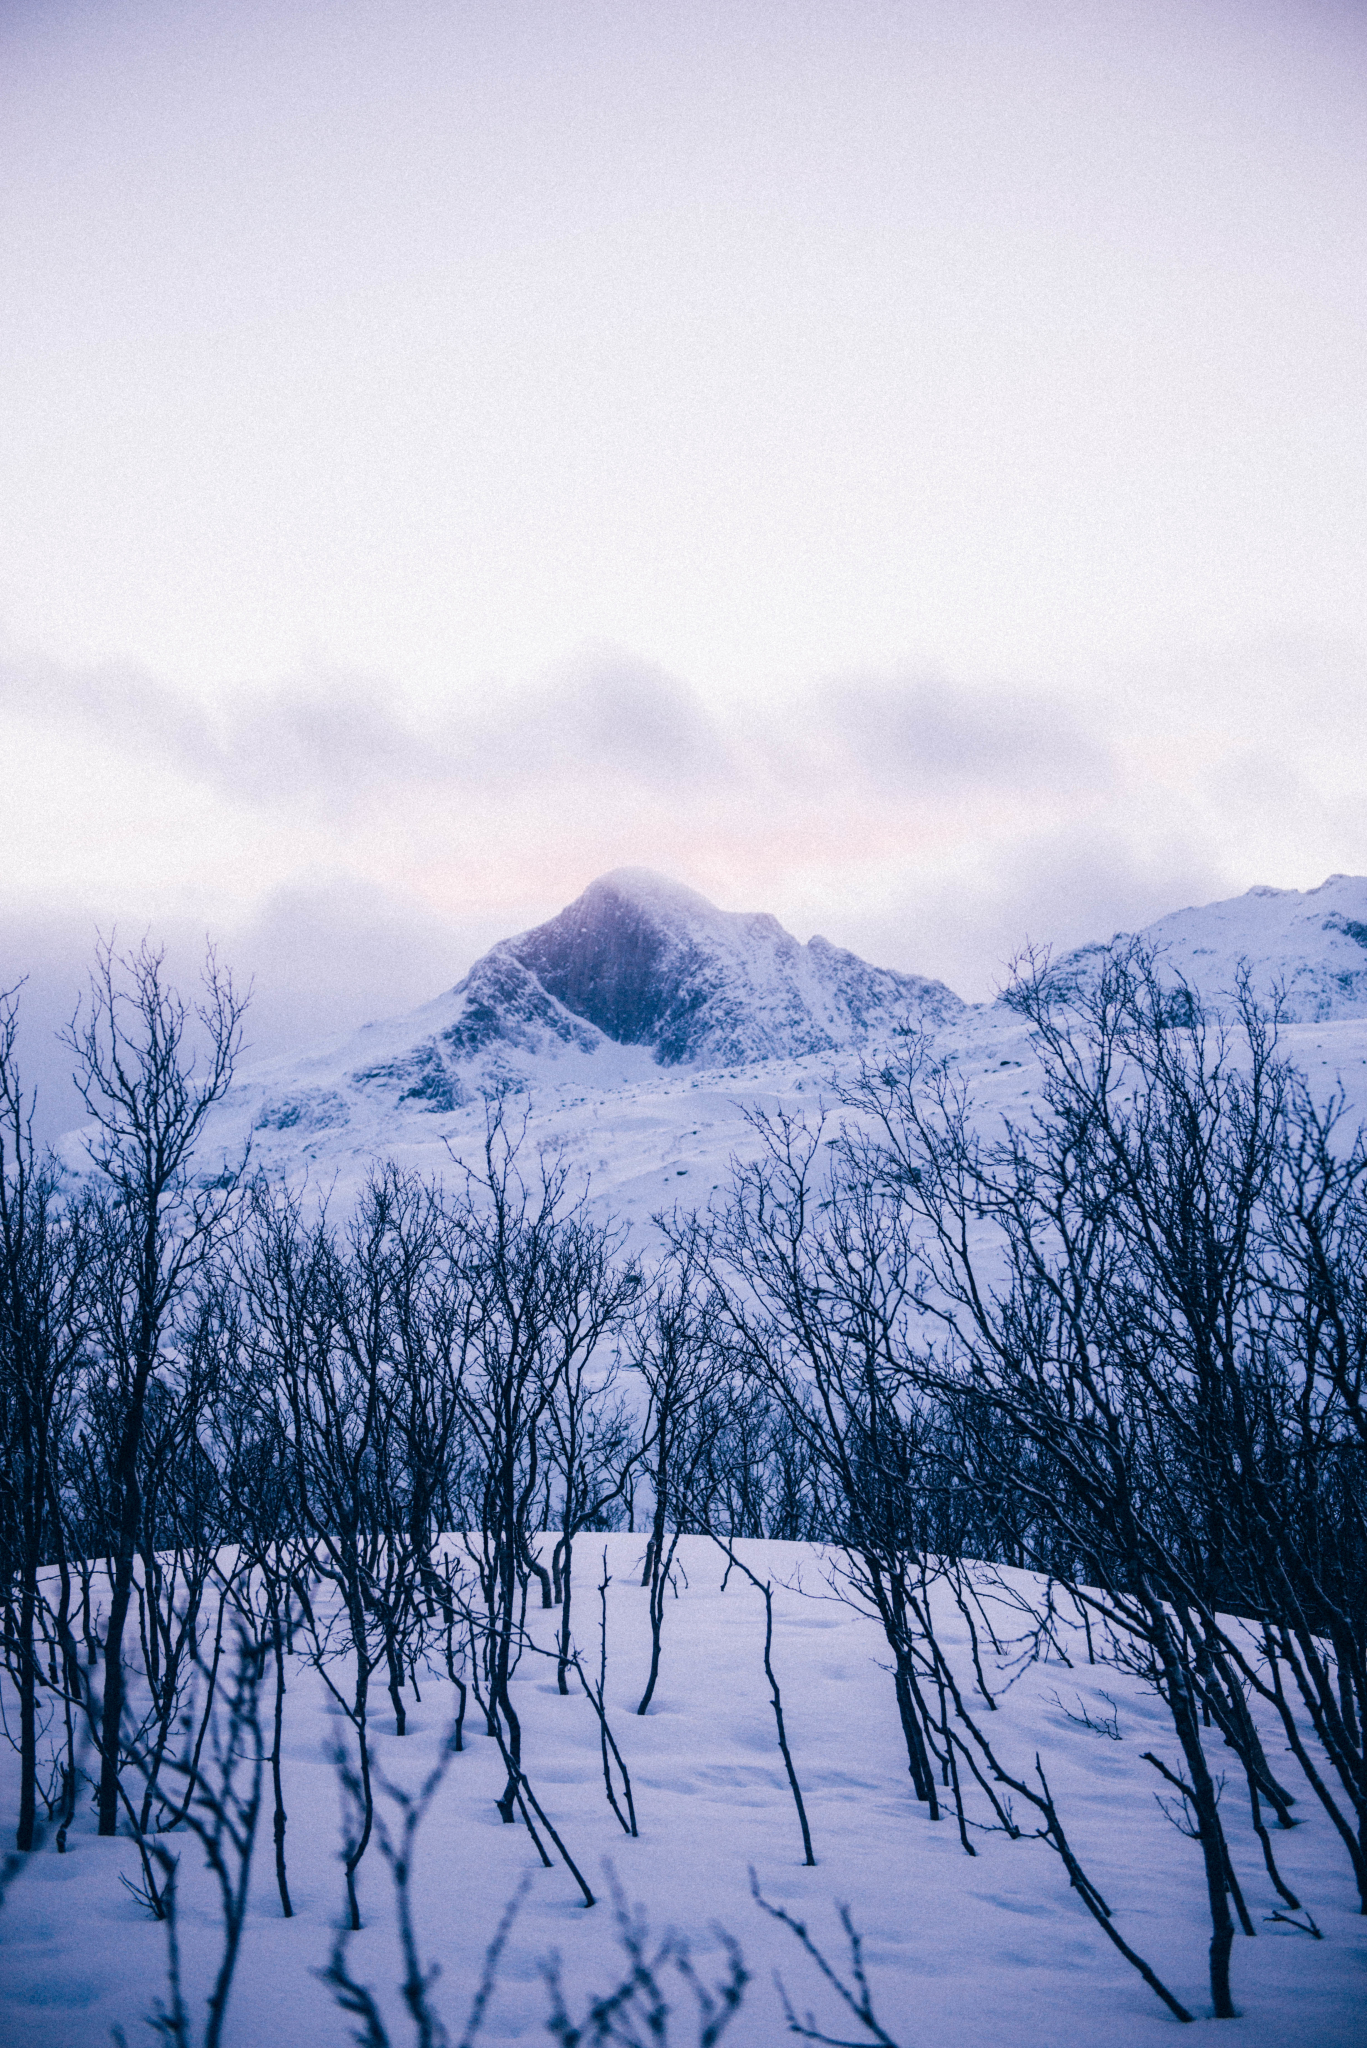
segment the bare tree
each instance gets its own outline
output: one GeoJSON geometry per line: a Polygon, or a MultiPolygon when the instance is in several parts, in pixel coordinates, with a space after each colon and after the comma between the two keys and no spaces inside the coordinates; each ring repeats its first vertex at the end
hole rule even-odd
{"type": "Polygon", "coordinates": [[[857,1102],[878,1127],[877,1141],[848,1141],[850,1174],[882,1184],[923,1231],[918,1305],[943,1332],[930,1382],[992,1405],[1034,1449],[1032,1460],[991,1476],[1029,1504],[1025,1561],[1070,1579],[1167,1706],[1180,1755],[1179,1778],[1203,1860],[1211,1920],[1210,1979],[1215,2016],[1231,2017],[1232,1899],[1250,1933],[1201,1733],[1213,1719],[1245,1765],[1251,1793],[1287,1810],[1243,1701],[1235,1666],[1257,1677],[1223,1615],[1240,1606],[1274,1624],[1287,1610],[1268,1577],[1251,1589],[1246,1562],[1283,1547],[1257,1494],[1287,1442],[1266,1411],[1261,1338],[1269,1309],[1262,1229],[1285,1149],[1292,1080],[1277,1050],[1276,1026],[1243,989],[1231,1022],[1206,1016],[1190,989],[1168,987],[1142,947],[1110,955],[1091,984],[1062,984],[1044,961],[1029,961],[1010,998],[1031,1025],[1044,1073],[1044,1107],[1032,1121],[985,1137],[963,1089],[922,1062],[867,1077],[857,1102]]]}
{"type": "MultiPolygon", "coordinates": [[[[149,1858],[162,1872],[157,1904],[166,1935],[168,2000],[160,2001],[148,2025],[174,2048],[220,2048],[245,1929],[251,1874],[262,1793],[264,1746],[260,1712],[260,1690],[267,1645],[241,1623],[236,1632],[230,1681],[216,1702],[207,1750],[200,1744],[169,1766],[184,1782],[181,1818],[201,1848],[217,1887],[221,1946],[202,2029],[195,2027],[184,1993],[179,1935],[178,1858],[163,1838],[153,1843],[149,1858]]],[[[123,2029],[115,2029],[115,2040],[124,2043],[123,2029]]]]}
{"type": "MultiPolygon", "coordinates": [[[[389,1548],[379,1492],[393,1387],[384,1368],[383,1304],[356,1293],[354,1267],[322,1218],[306,1226],[297,1199],[283,1189],[256,1189],[245,1273],[255,1320],[256,1382],[266,1414],[265,1436],[280,1445],[290,1485],[290,1518],[304,1540],[294,1583],[310,1660],[350,1725],[357,1747],[355,1813],[343,1854],[349,1923],[360,1928],[357,1874],[372,1837],[374,1817],[370,1739],[371,1680],[392,1649],[392,1632],[379,1610],[389,1548]],[[304,1575],[316,1583],[310,1598],[304,1575]]],[[[384,1228],[373,1207],[365,1204],[352,1225],[354,1246],[362,1255],[384,1228]]]]}
{"type": "Polygon", "coordinates": [[[710,1454],[725,1421],[726,1403],[722,1394],[730,1364],[722,1339],[722,1307],[707,1275],[705,1234],[695,1228],[679,1234],[674,1258],[636,1308],[626,1340],[629,1362],[645,1384],[646,1410],[642,1435],[642,1461],[653,1494],[651,1523],[641,1582],[648,1590],[652,1658],[637,1714],[646,1714],[659,1680],[664,1613],[679,1538],[690,1527],[705,1531],[708,1517],[698,1510],[698,1483],[708,1468],[710,1454]]]}
{"type": "Polygon", "coordinates": [[[552,1554],[552,1590],[560,1605],[558,1687],[566,1695],[572,1651],[573,1542],[581,1530],[605,1527],[605,1519],[625,1493],[637,1455],[630,1419],[617,1392],[618,1362],[615,1354],[603,1363],[604,1342],[616,1334],[642,1285],[638,1265],[621,1259],[622,1231],[577,1213],[568,1218],[554,1245],[554,1277],[543,1366],[549,1397],[544,1415],[549,1485],[557,1488],[560,1533],[552,1554]]]}
{"type": "Polygon", "coordinates": [[[235,1215],[242,1162],[221,1162],[210,1176],[196,1177],[192,1163],[208,1117],[229,1089],[241,1042],[245,1002],[210,948],[203,971],[201,1000],[190,1010],[166,980],[164,955],[144,942],[136,953],[117,957],[109,943],[100,943],[87,994],[64,1039],[77,1060],[75,1079],[93,1126],[86,1149],[104,1192],[94,1319],[101,1351],[118,1398],[119,1418],[110,1471],[113,1569],[101,1717],[100,1833],[115,1833],[124,1695],[123,1644],[142,1518],[140,1463],[150,1388],[158,1371],[169,1314],[235,1215]]]}
{"type": "Polygon", "coordinates": [[[490,1108],[481,1172],[470,1176],[454,1217],[465,1275],[473,1296],[472,1331],[460,1384],[461,1408],[477,1457],[476,1535],[468,1539],[484,1601],[482,1656],[488,1680],[487,1726],[505,1748],[509,1776],[498,1805],[505,1824],[515,1819],[523,1780],[521,1725],[509,1686],[521,1648],[528,1585],[533,1574],[543,1582],[543,1605],[551,1605],[551,1581],[534,1556],[534,1515],[543,1495],[544,1426],[566,1330],[560,1268],[562,1249],[578,1218],[563,1162],[544,1156],[530,1184],[519,1165],[523,1133],[509,1131],[500,1103],[490,1108]]]}
{"type": "MultiPolygon", "coordinates": [[[[32,1135],[32,1101],[25,1096],[16,1063],[17,992],[0,993],[0,1576],[5,1596],[4,1653],[19,1695],[20,1802],[15,1844],[21,1852],[34,1848],[38,1789],[38,1697],[44,1683],[39,1640],[42,1617],[40,1568],[61,1547],[60,1451],[77,1396],[77,1376],[85,1335],[85,1288],[90,1257],[84,1204],[62,1203],[56,1165],[38,1157],[32,1135]]],[[[80,1692],[79,1663],[65,1674],[66,1689],[80,1692]]]]}
{"type": "Polygon", "coordinates": [[[731,1570],[738,1570],[761,1595],[765,1606],[764,1670],[769,1683],[778,1743],[799,1821],[804,1849],[804,1865],[813,1867],[816,1863],[805,1804],[788,1742],[780,1687],[772,1663],[773,1625],[773,1590],[771,1581],[761,1579],[737,1556],[733,1542],[715,1538],[728,1560],[727,1572],[722,1581],[723,1591],[731,1570]]]}
{"type": "Polygon", "coordinates": [[[907,1369],[917,1341],[909,1329],[917,1270],[915,1248],[900,1205],[867,1174],[836,1177],[822,1133],[781,1116],[752,1120],[762,1149],[734,1175],[729,1200],[706,1246],[706,1260],[737,1356],[752,1377],[767,1387],[802,1447],[810,1481],[824,1496],[824,1521],[845,1554],[850,1587],[878,1619],[893,1657],[894,1684],[913,1788],[933,1820],[941,1813],[930,1738],[931,1708],[922,1695],[917,1656],[917,1611],[909,1590],[918,1579],[925,1538],[923,1509],[931,1418],[915,1372],[907,1369]]]}

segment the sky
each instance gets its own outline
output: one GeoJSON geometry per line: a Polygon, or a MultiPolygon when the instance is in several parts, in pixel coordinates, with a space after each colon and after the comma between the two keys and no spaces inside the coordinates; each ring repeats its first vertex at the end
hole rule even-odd
{"type": "Polygon", "coordinates": [[[636,864],[985,998],[1022,941],[1071,944],[1259,884],[1301,887],[1367,867],[1367,8],[1324,0],[617,1],[3,0],[0,39],[0,987],[24,975],[31,1032],[67,1011],[96,932],[162,939],[188,975],[207,933],[255,990],[251,1037],[266,1052],[410,1006],[452,983],[487,943],[550,915],[602,870],[636,864]]]}

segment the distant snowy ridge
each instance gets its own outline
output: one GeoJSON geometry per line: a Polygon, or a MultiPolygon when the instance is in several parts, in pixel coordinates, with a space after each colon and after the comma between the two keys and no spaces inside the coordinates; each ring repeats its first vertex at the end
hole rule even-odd
{"type": "MultiPolygon", "coordinates": [[[[1253,993],[1265,1004],[1280,993],[1285,1021],[1305,1024],[1367,1017],[1367,877],[1336,874],[1317,887],[1303,892],[1258,885],[1237,898],[1169,913],[1137,935],[1158,952],[1161,970],[1190,984],[1212,1007],[1221,1008],[1233,997],[1241,964],[1248,965],[1253,993]]],[[[1117,933],[1111,943],[1085,946],[1059,958],[1054,970],[1062,975],[1086,973],[1130,934],[1117,933]]]]}

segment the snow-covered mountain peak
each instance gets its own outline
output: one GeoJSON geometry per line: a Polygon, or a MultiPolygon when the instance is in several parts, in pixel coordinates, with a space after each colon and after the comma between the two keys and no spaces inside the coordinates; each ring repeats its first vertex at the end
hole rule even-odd
{"type": "Polygon", "coordinates": [[[803,946],[769,914],[723,912],[695,891],[644,869],[621,869],[598,879],[574,902],[544,925],[504,942],[472,970],[473,982],[499,954],[517,961],[557,1005],[619,1044],[648,1046],[658,1064],[702,1063],[718,1065],[826,1051],[855,1044],[911,1015],[937,1024],[964,1007],[943,984],[872,966],[818,938],[803,946]]]}
{"type": "Polygon", "coordinates": [[[491,947],[456,987],[410,1016],[374,1025],[303,1058],[281,1059],[242,1077],[230,1100],[238,1121],[251,1121],[258,1157],[284,1160],[419,1148],[482,1113],[482,1099],[511,1087],[541,1105],[625,1099],[626,1092],[723,1085],[740,1070],[831,1057],[857,1062],[864,1049],[910,1024],[936,1028],[965,1014],[965,1004],[941,983],[873,966],[818,937],[803,945],[770,914],[724,912],[695,891],[648,870],[627,868],[602,876],[553,919],[491,947]]]}
{"type": "Polygon", "coordinates": [[[637,866],[625,866],[608,872],[591,882],[580,897],[565,909],[554,922],[569,917],[586,905],[591,906],[610,898],[638,906],[644,912],[652,912],[665,920],[715,923],[727,916],[698,891],[655,870],[637,866]]]}

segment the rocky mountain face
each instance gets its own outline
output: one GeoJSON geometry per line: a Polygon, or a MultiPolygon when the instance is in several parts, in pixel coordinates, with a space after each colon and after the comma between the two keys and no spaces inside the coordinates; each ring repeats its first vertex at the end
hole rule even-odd
{"type": "Polygon", "coordinates": [[[908,1022],[937,1026],[965,1006],[943,983],[875,967],[817,936],[803,946],[770,915],[724,913],[694,891],[645,870],[621,870],[600,878],[553,920],[494,946],[448,998],[455,1014],[433,1040],[431,1054],[465,1067],[571,1050],[591,1054],[604,1044],[644,1048],[658,1066],[729,1066],[853,1047],[908,1022]]]}
{"type": "Polygon", "coordinates": [[[861,1043],[872,1032],[911,1019],[937,1025],[965,1007],[945,984],[872,966],[819,937],[801,945],[771,915],[723,913],[699,894],[644,870],[627,869],[601,877],[553,920],[497,947],[474,968],[466,984],[467,1004],[512,961],[524,968],[547,998],[618,1044],[646,1046],[660,1066],[694,1063],[728,1065],[775,1057],[793,1057],[861,1043]]]}

